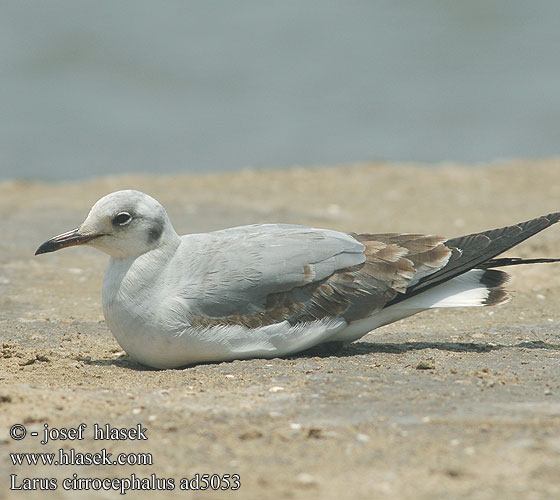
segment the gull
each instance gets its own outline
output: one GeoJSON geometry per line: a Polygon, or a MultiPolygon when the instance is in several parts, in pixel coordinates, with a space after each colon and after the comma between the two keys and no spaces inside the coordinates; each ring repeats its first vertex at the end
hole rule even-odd
{"type": "Polygon", "coordinates": [[[560,211],[514,225],[450,239],[431,235],[402,233],[356,234],[296,225],[276,224],[247,225],[207,233],[179,236],[175,231],[163,206],[149,195],[132,189],[108,194],[95,203],[84,222],[77,228],[49,239],[37,249],[36,255],[83,243],[110,255],[102,286],[102,306],[107,325],[122,348],[138,363],[156,368],[175,368],[197,363],[254,358],[270,358],[295,354],[320,344],[345,345],[382,326],[431,308],[490,306],[506,302],[510,297],[504,286],[509,276],[495,267],[556,261],[560,259],[528,259],[495,257],[560,220],[560,211]]]}

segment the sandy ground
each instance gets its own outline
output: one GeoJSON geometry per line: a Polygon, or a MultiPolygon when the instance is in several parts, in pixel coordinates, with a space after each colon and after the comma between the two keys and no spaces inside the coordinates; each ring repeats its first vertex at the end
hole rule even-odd
{"type": "MultiPolygon", "coordinates": [[[[373,164],[327,168],[299,168],[214,175],[160,177],[130,176],[60,184],[0,182],[0,429],[1,498],[21,498],[30,478],[56,478],[58,489],[41,493],[41,498],[76,498],[76,492],[63,489],[63,478],[153,478],[174,478],[175,490],[160,492],[161,498],[270,498],[521,499],[560,498],[560,264],[512,268],[514,299],[505,305],[493,308],[430,311],[377,330],[335,356],[319,352],[300,357],[200,365],[180,370],[150,371],[132,361],[122,352],[103,322],[100,288],[107,257],[89,248],[74,248],[38,257],[32,253],[45,239],[80,224],[93,202],[106,193],[123,188],[143,189],[159,199],[166,207],[178,233],[197,232],[253,222],[293,222],[358,232],[404,231],[434,233],[449,237],[517,222],[560,209],[560,159],[469,167],[445,164],[439,167],[373,164]],[[13,465],[10,452],[64,452],[95,453],[105,448],[109,453],[151,454],[152,465],[13,465]],[[241,486],[237,492],[180,491],[180,478],[195,478],[197,474],[239,474],[241,486]],[[93,440],[94,423],[119,428],[145,427],[147,440],[93,440]],[[85,422],[84,440],[53,440],[42,446],[44,423],[51,428],[74,428],[85,422]],[[14,441],[8,432],[13,424],[25,425],[27,437],[14,441]]],[[[560,256],[560,227],[550,228],[508,254],[522,256],[560,256]]],[[[82,490],[80,498],[118,498],[119,492],[82,490]]],[[[134,490],[127,497],[147,496],[134,490]]]]}

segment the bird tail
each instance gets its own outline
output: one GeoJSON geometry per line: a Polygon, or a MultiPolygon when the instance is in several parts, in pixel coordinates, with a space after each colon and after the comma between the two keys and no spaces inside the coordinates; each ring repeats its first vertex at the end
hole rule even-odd
{"type": "Polygon", "coordinates": [[[399,303],[400,307],[418,309],[484,306],[497,305],[508,301],[512,297],[504,287],[511,277],[504,271],[492,269],[473,269],[425,291],[399,303]]]}

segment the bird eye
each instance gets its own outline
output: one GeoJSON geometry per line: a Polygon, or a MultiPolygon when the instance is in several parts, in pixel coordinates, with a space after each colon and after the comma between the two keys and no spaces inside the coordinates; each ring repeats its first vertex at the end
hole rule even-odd
{"type": "Polygon", "coordinates": [[[121,225],[121,226],[125,225],[130,222],[131,218],[132,218],[130,214],[126,212],[121,212],[114,217],[112,223],[115,225],[121,225]]]}

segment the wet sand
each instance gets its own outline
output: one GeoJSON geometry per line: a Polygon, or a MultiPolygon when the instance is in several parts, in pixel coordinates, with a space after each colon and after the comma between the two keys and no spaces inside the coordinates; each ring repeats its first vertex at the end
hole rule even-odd
{"type": "MultiPolygon", "coordinates": [[[[259,498],[533,499],[560,498],[560,264],[512,267],[513,300],[500,307],[430,311],[376,330],[335,356],[316,351],[300,357],[200,365],[179,370],[149,370],[128,359],[104,325],[100,289],[107,256],[88,248],[74,248],[34,258],[34,250],[47,238],[79,225],[96,199],[116,189],[133,188],[148,192],[165,205],[180,235],[248,223],[291,222],[356,232],[408,231],[440,234],[450,237],[518,222],[560,209],[560,159],[509,162],[475,167],[448,165],[436,167],[377,164],[316,168],[300,168],[190,176],[128,176],[58,184],[0,182],[0,320],[2,333],[0,363],[1,498],[22,498],[23,490],[10,490],[10,474],[16,474],[12,486],[23,487],[25,478],[56,478],[57,490],[44,492],[40,498],[76,498],[76,492],[63,489],[64,477],[111,478],[174,478],[175,490],[159,493],[164,498],[259,498]],[[80,453],[144,453],[151,454],[153,465],[14,466],[10,452],[68,452],[71,448],[80,453]],[[180,479],[198,474],[240,474],[241,487],[237,492],[180,491],[180,479]],[[94,423],[120,428],[144,427],[147,440],[93,440],[94,423]],[[74,428],[87,423],[82,440],[41,442],[45,422],[51,428],[74,428]],[[12,424],[23,424],[28,436],[18,441],[9,437],[12,424]]],[[[521,257],[560,257],[560,227],[554,226],[506,254],[521,257]]],[[[118,492],[83,490],[80,498],[118,498],[118,492]]],[[[129,491],[128,498],[142,495],[137,491],[129,491]]]]}

